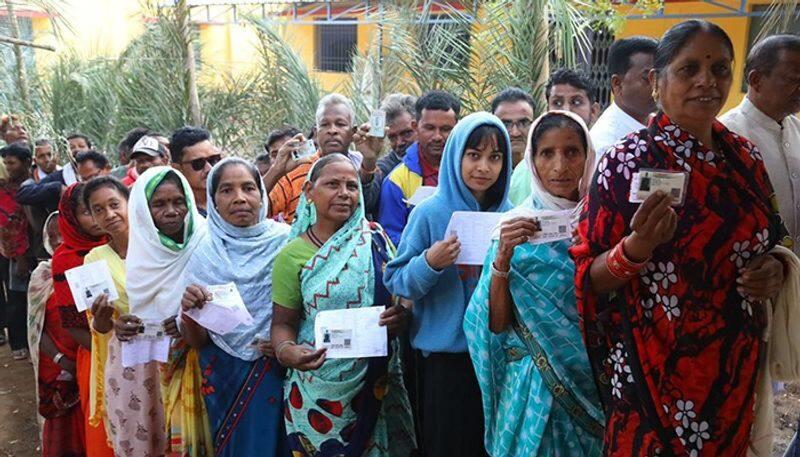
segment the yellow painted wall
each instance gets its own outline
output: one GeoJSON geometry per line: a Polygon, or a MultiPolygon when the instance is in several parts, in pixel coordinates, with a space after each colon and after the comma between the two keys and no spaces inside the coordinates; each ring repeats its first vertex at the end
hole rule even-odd
{"type": "MultiPolygon", "coordinates": [[[[143,31],[146,22],[140,11],[140,0],[69,0],[70,6],[64,13],[73,26],[72,31],[65,33],[62,39],[54,38],[48,18],[37,18],[33,20],[34,37],[36,41],[57,45],[60,51],[73,47],[83,56],[115,56],[134,38],[143,31]]],[[[216,70],[201,69],[201,77],[216,80],[219,74],[235,75],[252,68],[257,60],[256,36],[252,30],[231,22],[229,16],[216,17],[210,22],[199,22],[197,26],[202,59],[207,66],[216,70]]],[[[342,73],[320,72],[314,70],[315,35],[313,25],[286,23],[283,34],[326,91],[338,90],[348,77],[342,73]]],[[[740,91],[750,18],[722,18],[712,20],[724,28],[731,37],[735,47],[735,68],[733,88],[725,109],[732,107],[739,103],[743,95],[740,91]]],[[[627,20],[618,37],[641,35],[659,37],[670,27],[681,20],[663,19],[627,20]]],[[[691,15],[724,11],[717,7],[699,2],[667,3],[666,13],[691,15]]],[[[377,27],[373,24],[358,24],[358,47],[362,52],[368,49],[377,27]]],[[[37,62],[43,69],[55,54],[44,51],[36,51],[37,62]]],[[[750,4],[766,3],[770,0],[753,0],[750,4]]]]}

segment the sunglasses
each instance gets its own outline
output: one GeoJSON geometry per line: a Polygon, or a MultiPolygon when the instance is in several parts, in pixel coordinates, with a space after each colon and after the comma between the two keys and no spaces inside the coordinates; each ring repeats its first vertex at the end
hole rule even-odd
{"type": "Polygon", "coordinates": [[[216,154],[208,157],[194,159],[189,161],[179,162],[182,164],[190,164],[191,168],[195,171],[200,171],[204,169],[207,162],[212,167],[219,162],[222,158],[220,154],[216,154]]]}

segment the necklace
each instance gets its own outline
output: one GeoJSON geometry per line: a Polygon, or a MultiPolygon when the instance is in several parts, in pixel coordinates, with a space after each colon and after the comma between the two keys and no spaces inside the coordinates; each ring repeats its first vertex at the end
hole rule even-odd
{"type": "Polygon", "coordinates": [[[321,248],[324,244],[320,239],[314,232],[312,226],[309,226],[307,233],[309,238],[312,242],[317,248],[321,248]]]}

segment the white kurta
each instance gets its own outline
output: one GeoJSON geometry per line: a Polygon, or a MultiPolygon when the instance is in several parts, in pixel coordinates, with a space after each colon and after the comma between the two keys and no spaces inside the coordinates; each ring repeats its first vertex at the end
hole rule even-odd
{"type": "Polygon", "coordinates": [[[639,131],[645,128],[645,126],[625,112],[613,102],[601,115],[593,126],[590,131],[591,138],[596,152],[596,162],[600,159],[607,149],[631,133],[639,131]]]}
{"type": "Polygon", "coordinates": [[[720,120],[727,128],[753,142],[761,152],[771,182],[775,190],[782,217],[791,237],[794,241],[794,253],[800,255],[800,119],[794,115],[787,116],[779,123],[762,112],[746,97],[739,105],[722,116],[720,120]]]}

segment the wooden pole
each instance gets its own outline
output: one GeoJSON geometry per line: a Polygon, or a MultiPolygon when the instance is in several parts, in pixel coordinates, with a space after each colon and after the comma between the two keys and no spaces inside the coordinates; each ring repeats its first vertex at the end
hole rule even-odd
{"type": "Polygon", "coordinates": [[[0,35],[0,43],[9,43],[9,44],[36,48],[51,51],[56,51],[55,47],[48,45],[38,44],[30,41],[18,39],[10,37],[0,35]]]}
{"type": "MultiPolygon", "coordinates": [[[[22,105],[26,113],[31,113],[32,109],[28,85],[27,75],[24,58],[21,45],[17,43],[12,45],[16,63],[17,81],[17,87],[22,105]]],[[[9,29],[12,39],[20,40],[20,32],[18,23],[16,18],[14,5],[12,0],[5,0],[6,8],[8,12],[9,20],[9,29]]]]}

